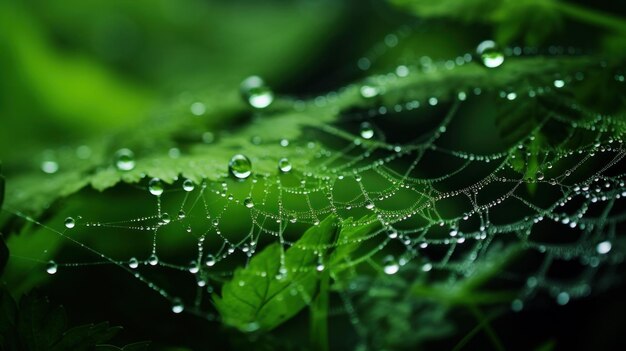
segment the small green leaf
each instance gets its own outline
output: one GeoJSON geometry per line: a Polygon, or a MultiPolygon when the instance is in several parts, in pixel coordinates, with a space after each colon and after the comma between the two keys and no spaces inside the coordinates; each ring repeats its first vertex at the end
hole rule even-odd
{"type": "Polygon", "coordinates": [[[349,262],[349,257],[376,227],[380,225],[372,216],[365,217],[357,221],[346,219],[341,222],[341,228],[338,232],[339,222],[334,215],[330,215],[318,225],[309,228],[293,246],[284,252],[284,266],[287,274],[281,279],[276,278],[280,274],[282,247],[278,244],[270,245],[251,259],[247,267],[236,269],[232,280],[223,285],[221,297],[214,295],[215,304],[226,324],[236,327],[242,331],[271,330],[296,314],[313,301],[321,274],[315,269],[321,256],[328,256],[326,265],[331,272],[337,272],[345,267],[344,262],[349,262]],[[328,253],[330,247],[335,247],[333,253],[328,253]]]}
{"type": "Polygon", "coordinates": [[[337,219],[333,216],[329,216],[318,225],[308,229],[301,238],[294,245],[284,253],[284,266],[286,273],[282,279],[276,278],[280,273],[282,248],[279,244],[272,244],[251,259],[247,267],[237,269],[234,274],[233,279],[223,285],[221,298],[214,294],[215,304],[225,323],[243,331],[270,330],[292,317],[310,303],[315,293],[319,274],[313,268],[318,259],[312,248],[323,250],[334,241],[337,227],[337,219]]]}
{"type": "Polygon", "coordinates": [[[48,350],[52,351],[75,350],[82,350],[86,351],[92,349],[94,345],[109,341],[114,336],[123,328],[119,327],[110,327],[108,321],[96,324],[91,324],[75,327],[65,332],[59,341],[54,344],[55,345],[48,350]]]}

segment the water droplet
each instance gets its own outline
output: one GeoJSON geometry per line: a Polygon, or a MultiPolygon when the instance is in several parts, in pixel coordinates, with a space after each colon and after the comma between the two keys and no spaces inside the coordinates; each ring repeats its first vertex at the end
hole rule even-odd
{"type": "Polygon", "coordinates": [[[172,312],[178,314],[184,311],[184,306],[182,302],[179,298],[174,298],[172,301],[172,312]]]}
{"type": "Polygon", "coordinates": [[[318,272],[322,272],[325,268],[324,264],[320,262],[320,263],[317,264],[316,269],[318,272]]]}
{"type": "Polygon", "coordinates": [[[558,304],[561,305],[565,305],[569,302],[570,298],[570,295],[566,292],[562,292],[558,294],[556,299],[558,304]]]}
{"type": "Polygon", "coordinates": [[[477,47],[476,51],[480,58],[484,66],[488,68],[494,68],[500,66],[504,61],[504,56],[502,52],[494,41],[490,40],[487,40],[480,43],[477,47]]]}
{"type": "Polygon", "coordinates": [[[518,312],[522,310],[524,306],[523,301],[519,299],[516,299],[511,302],[511,308],[514,312],[518,312]]]}
{"type": "Polygon", "coordinates": [[[399,268],[399,264],[393,256],[389,255],[388,257],[387,255],[383,261],[384,266],[383,269],[386,274],[391,275],[392,275],[398,272],[399,268]]]}
{"type": "Polygon", "coordinates": [[[433,267],[431,263],[425,263],[422,267],[422,271],[427,272],[431,271],[433,267]]]}
{"type": "Polygon", "coordinates": [[[540,171],[537,171],[536,176],[537,180],[541,180],[540,181],[544,179],[545,178],[544,174],[540,171]]]}
{"type": "Polygon", "coordinates": [[[155,266],[157,265],[159,261],[157,256],[155,255],[157,254],[151,254],[148,259],[148,263],[153,266],[155,266]]]}
{"type": "Polygon", "coordinates": [[[168,213],[163,213],[160,217],[160,223],[164,225],[169,224],[171,222],[171,218],[168,213]]]}
{"type": "Polygon", "coordinates": [[[377,96],[380,92],[378,88],[373,86],[367,85],[363,85],[360,89],[360,93],[363,98],[371,98],[377,96]]]}
{"type": "Polygon", "coordinates": [[[195,189],[195,185],[193,181],[189,179],[185,179],[183,182],[182,186],[184,191],[189,192],[193,191],[195,189]]]}
{"type": "Polygon", "coordinates": [[[253,208],[254,206],[254,204],[251,198],[245,198],[243,202],[245,207],[249,208],[253,208]]]}
{"type": "Polygon", "coordinates": [[[41,168],[43,172],[48,174],[52,174],[56,173],[59,169],[59,166],[57,162],[52,160],[46,160],[41,163],[41,168]]]}
{"type": "Polygon", "coordinates": [[[178,213],[178,219],[184,219],[186,216],[186,214],[184,210],[180,210],[178,213]]]}
{"type": "Polygon", "coordinates": [[[195,261],[191,261],[188,267],[188,271],[193,274],[195,274],[199,272],[200,268],[197,262],[194,260],[195,261]]]}
{"type": "Polygon", "coordinates": [[[287,173],[291,171],[292,167],[291,163],[289,161],[287,158],[281,158],[278,162],[278,166],[279,170],[283,173],[287,173]]]}
{"type": "Polygon", "coordinates": [[[392,228],[390,228],[389,230],[388,228],[387,234],[390,239],[394,239],[398,237],[398,233],[396,229],[392,228]]]}
{"type": "Polygon", "coordinates": [[[74,218],[70,217],[67,217],[64,222],[65,227],[69,229],[70,229],[74,228],[76,223],[75,222],[74,218]]]}
{"type": "Polygon", "coordinates": [[[553,83],[554,87],[559,88],[561,88],[565,86],[565,84],[564,80],[558,79],[556,79],[553,83]]]}
{"type": "Polygon", "coordinates": [[[251,107],[258,109],[263,109],[267,107],[272,103],[274,99],[274,95],[272,91],[259,76],[252,76],[247,78],[242,82],[240,87],[241,93],[243,97],[251,107]]]}
{"type": "Polygon", "coordinates": [[[131,269],[135,269],[138,268],[139,264],[137,258],[133,257],[129,260],[128,265],[131,269]]]}
{"type": "Polygon", "coordinates": [[[231,174],[235,177],[239,179],[244,179],[248,178],[251,174],[251,170],[252,168],[250,160],[245,156],[241,154],[235,154],[231,159],[229,163],[229,170],[231,174]]]}
{"type": "Polygon", "coordinates": [[[128,171],[134,169],[135,165],[134,154],[130,149],[125,148],[118,150],[115,154],[115,165],[118,170],[123,171],[128,171]]]}
{"type": "Polygon", "coordinates": [[[612,247],[612,245],[610,241],[604,241],[597,244],[596,249],[597,253],[602,254],[606,254],[611,251],[612,247]]]}
{"type": "Polygon", "coordinates": [[[193,102],[190,107],[190,111],[193,115],[198,116],[199,116],[203,115],[206,111],[206,106],[201,102],[193,102]]]}
{"type": "Polygon", "coordinates": [[[215,265],[216,263],[216,259],[214,255],[210,254],[209,253],[206,257],[205,262],[206,266],[208,266],[210,267],[215,265]]]}
{"type": "Polygon", "coordinates": [[[374,203],[371,201],[367,201],[365,205],[365,208],[371,210],[375,207],[374,203]]]}
{"type": "Polygon", "coordinates": [[[149,181],[148,187],[149,191],[152,195],[159,196],[164,192],[164,189],[163,184],[159,178],[154,178],[149,181]]]}
{"type": "Polygon", "coordinates": [[[55,261],[51,260],[46,264],[46,272],[51,275],[56,273],[58,269],[58,266],[55,261]]]}
{"type": "Polygon", "coordinates": [[[369,122],[362,122],[360,126],[360,134],[363,139],[371,139],[374,135],[374,130],[372,126],[369,122]]]}

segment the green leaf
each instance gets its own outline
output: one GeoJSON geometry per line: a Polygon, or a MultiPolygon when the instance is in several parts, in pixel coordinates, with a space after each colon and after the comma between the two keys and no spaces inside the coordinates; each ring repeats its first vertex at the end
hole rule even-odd
{"type": "Polygon", "coordinates": [[[214,302],[225,323],[244,331],[271,330],[296,314],[310,303],[317,287],[318,272],[313,268],[319,257],[314,253],[313,248],[323,250],[334,241],[337,229],[337,219],[333,216],[329,216],[318,225],[308,229],[301,238],[289,249],[284,252],[284,266],[286,273],[282,279],[276,278],[281,272],[281,257],[283,250],[280,244],[272,244],[251,259],[247,267],[237,269],[231,281],[224,284],[222,288],[221,298],[214,294],[214,302]]]}
{"type": "Polygon", "coordinates": [[[247,267],[237,269],[232,279],[223,285],[221,298],[214,294],[215,304],[226,324],[236,327],[242,331],[271,330],[293,316],[313,301],[321,274],[328,274],[325,271],[321,273],[315,269],[321,256],[328,256],[325,264],[331,273],[340,271],[351,254],[379,224],[371,215],[355,221],[350,218],[339,222],[334,215],[330,215],[319,224],[308,229],[294,245],[284,252],[284,267],[287,273],[281,280],[276,277],[280,274],[282,247],[278,244],[270,245],[252,258],[247,267]],[[334,246],[334,252],[328,253],[334,246]]]}
{"type": "Polygon", "coordinates": [[[33,351],[40,351],[49,350],[54,343],[61,338],[62,334],[67,329],[67,319],[65,311],[61,306],[52,306],[46,298],[42,298],[35,293],[31,293],[22,297],[19,304],[20,311],[17,318],[17,331],[19,335],[19,343],[25,349],[33,351]]]}

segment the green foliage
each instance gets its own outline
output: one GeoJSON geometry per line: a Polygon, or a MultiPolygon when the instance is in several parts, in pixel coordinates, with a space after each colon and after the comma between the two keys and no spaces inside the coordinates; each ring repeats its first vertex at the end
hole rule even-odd
{"type": "MultiPolygon", "coordinates": [[[[108,323],[91,324],[68,328],[67,316],[64,308],[52,305],[47,299],[40,296],[36,293],[32,293],[22,296],[18,306],[6,290],[2,289],[0,293],[2,312],[0,316],[0,346],[2,350],[9,351],[35,351],[94,350],[110,350],[119,349],[112,346],[99,346],[114,337],[121,329],[120,327],[110,327],[108,323]]],[[[136,343],[118,350],[145,350],[149,344],[146,343],[136,343]]]]}

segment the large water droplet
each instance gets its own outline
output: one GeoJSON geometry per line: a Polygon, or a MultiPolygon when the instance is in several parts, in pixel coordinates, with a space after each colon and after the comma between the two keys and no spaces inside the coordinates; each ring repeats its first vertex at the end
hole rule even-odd
{"type": "Polygon", "coordinates": [[[159,178],[154,178],[149,181],[148,187],[149,191],[152,195],[159,196],[164,192],[164,189],[163,184],[159,178]]]}
{"type": "Polygon", "coordinates": [[[51,275],[56,273],[58,269],[58,266],[55,261],[51,260],[46,264],[46,272],[51,275]]]}
{"type": "Polygon", "coordinates": [[[243,97],[250,106],[257,109],[263,109],[267,107],[272,103],[274,99],[274,95],[272,91],[259,76],[252,76],[247,78],[242,82],[240,87],[241,93],[243,97]]]}
{"type": "Polygon", "coordinates": [[[248,178],[251,174],[251,163],[249,159],[245,156],[241,154],[235,154],[231,159],[229,163],[229,170],[231,174],[235,177],[239,179],[244,179],[248,178]]]}
{"type": "Polygon", "coordinates": [[[384,267],[383,268],[384,272],[389,275],[393,275],[399,271],[399,265],[397,261],[393,256],[389,255],[390,256],[386,256],[383,262],[384,267]]]}
{"type": "Polygon", "coordinates": [[[115,154],[115,165],[118,170],[123,171],[128,171],[134,169],[135,165],[134,154],[130,149],[125,148],[118,150],[115,154]]]}
{"type": "Polygon", "coordinates": [[[75,222],[74,218],[71,217],[67,217],[64,222],[65,227],[69,229],[71,229],[75,227],[75,222]]]}
{"type": "Polygon", "coordinates": [[[183,182],[182,186],[184,191],[189,192],[193,191],[195,189],[195,185],[193,181],[189,179],[185,179],[183,182]]]}
{"type": "Polygon", "coordinates": [[[283,173],[287,173],[291,171],[292,167],[291,163],[289,161],[287,158],[281,158],[278,162],[278,166],[279,170],[283,173]]]}
{"type": "Polygon", "coordinates": [[[362,122],[360,126],[360,134],[363,139],[371,139],[374,135],[374,130],[372,126],[369,122],[362,122]]]}
{"type": "Polygon", "coordinates": [[[172,312],[178,314],[184,311],[184,306],[181,299],[177,298],[174,298],[172,301],[172,312]]]}
{"type": "Polygon", "coordinates": [[[504,61],[504,55],[500,49],[494,41],[490,40],[487,40],[480,43],[477,47],[476,51],[480,58],[484,66],[488,68],[494,68],[500,66],[504,61]]]}

